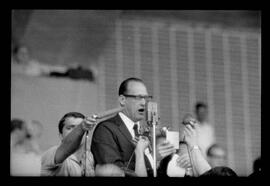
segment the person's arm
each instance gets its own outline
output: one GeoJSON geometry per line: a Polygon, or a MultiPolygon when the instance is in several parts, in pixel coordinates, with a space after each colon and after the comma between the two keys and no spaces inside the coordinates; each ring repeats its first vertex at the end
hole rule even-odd
{"type": "Polygon", "coordinates": [[[55,163],[58,164],[63,162],[64,160],[78,149],[81,143],[82,138],[85,132],[92,129],[93,128],[96,121],[96,120],[91,117],[87,117],[89,118],[86,118],[67,135],[63,140],[61,144],[57,149],[55,155],[55,163]]]}
{"type": "Polygon", "coordinates": [[[187,142],[189,150],[189,153],[191,157],[191,162],[195,171],[194,173],[196,177],[211,169],[211,167],[208,163],[206,159],[204,158],[202,153],[196,143],[196,133],[195,129],[190,126],[191,125],[186,125],[184,129],[185,141],[187,142]]]}
{"type": "Polygon", "coordinates": [[[147,177],[147,172],[145,163],[144,154],[145,149],[147,148],[150,142],[149,141],[146,137],[143,137],[141,136],[138,141],[135,150],[135,172],[137,176],[142,177],[147,177]]]}

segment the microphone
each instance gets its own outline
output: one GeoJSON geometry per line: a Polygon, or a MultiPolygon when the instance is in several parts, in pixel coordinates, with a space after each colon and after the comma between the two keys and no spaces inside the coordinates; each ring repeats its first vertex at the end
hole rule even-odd
{"type": "Polygon", "coordinates": [[[148,103],[147,101],[146,110],[146,120],[148,124],[150,124],[154,123],[154,124],[158,121],[158,117],[157,104],[158,103],[149,101],[148,103]]]}
{"type": "Polygon", "coordinates": [[[98,114],[94,114],[93,117],[96,119],[102,119],[111,115],[115,114],[124,110],[124,107],[118,107],[120,108],[116,108],[109,110],[103,112],[98,114]]]}
{"type": "Polygon", "coordinates": [[[146,118],[147,124],[152,127],[152,142],[153,162],[153,174],[155,178],[157,176],[156,161],[156,132],[155,130],[158,120],[157,103],[149,101],[146,105],[147,109],[146,118]]]}
{"type": "MultiPolygon", "coordinates": [[[[124,109],[123,107],[119,107],[117,108],[111,109],[98,114],[93,114],[91,117],[97,120],[98,118],[100,123],[102,121],[104,120],[108,118],[106,117],[108,117],[119,112],[123,111],[124,109]]],[[[86,131],[86,132],[88,136],[88,131],[86,131]]],[[[92,124],[96,126],[96,122],[95,124],[92,124]]]]}

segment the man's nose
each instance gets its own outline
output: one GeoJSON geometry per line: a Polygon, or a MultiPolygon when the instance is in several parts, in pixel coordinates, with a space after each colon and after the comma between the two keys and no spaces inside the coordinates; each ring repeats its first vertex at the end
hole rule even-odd
{"type": "Polygon", "coordinates": [[[141,98],[140,103],[141,105],[145,105],[147,101],[146,102],[146,98],[141,98]]]}

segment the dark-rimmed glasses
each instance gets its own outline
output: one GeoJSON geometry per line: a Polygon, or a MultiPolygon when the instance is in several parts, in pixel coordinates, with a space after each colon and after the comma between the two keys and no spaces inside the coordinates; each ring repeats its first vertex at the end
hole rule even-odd
{"type": "Polygon", "coordinates": [[[139,95],[133,95],[123,94],[123,96],[128,97],[134,98],[134,99],[139,101],[143,99],[147,100],[145,101],[150,101],[152,98],[152,96],[148,96],[147,94],[147,96],[139,95]]]}

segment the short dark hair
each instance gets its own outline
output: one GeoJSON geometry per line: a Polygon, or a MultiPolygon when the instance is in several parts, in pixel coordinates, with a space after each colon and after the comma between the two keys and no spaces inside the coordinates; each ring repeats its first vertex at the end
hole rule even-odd
{"type": "Polygon", "coordinates": [[[202,107],[207,109],[207,104],[203,102],[197,102],[195,106],[196,111],[200,110],[198,109],[202,107]]]}
{"type": "Polygon", "coordinates": [[[253,166],[253,171],[255,172],[256,171],[260,171],[261,167],[261,157],[258,157],[255,161],[254,159],[253,166]]]}
{"type": "Polygon", "coordinates": [[[238,177],[238,176],[235,171],[234,172],[231,168],[224,166],[217,166],[219,167],[215,167],[207,171],[201,175],[200,176],[200,177],[209,176],[223,176],[238,177]]]}
{"type": "Polygon", "coordinates": [[[65,123],[66,118],[72,117],[76,118],[80,118],[84,119],[85,117],[84,115],[78,112],[70,112],[68,113],[67,113],[63,116],[59,122],[58,127],[59,133],[62,134],[63,128],[65,124],[64,121],[65,123]]]}
{"type": "Polygon", "coordinates": [[[26,123],[22,120],[20,119],[15,118],[17,119],[12,119],[11,122],[11,132],[15,131],[17,129],[22,130],[25,124],[26,123]]]}
{"type": "Polygon", "coordinates": [[[135,77],[130,77],[132,78],[129,78],[123,81],[120,85],[118,93],[119,96],[124,94],[127,93],[127,88],[128,90],[127,86],[128,88],[128,83],[132,81],[139,82],[143,83],[144,84],[143,80],[135,77]]]}

